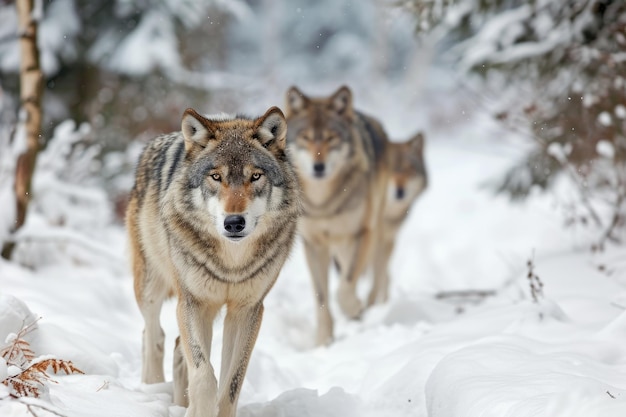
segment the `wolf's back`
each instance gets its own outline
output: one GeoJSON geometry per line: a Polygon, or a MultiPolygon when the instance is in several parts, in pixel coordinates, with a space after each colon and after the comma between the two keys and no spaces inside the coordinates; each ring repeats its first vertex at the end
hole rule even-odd
{"type": "Polygon", "coordinates": [[[387,144],[389,141],[387,134],[379,121],[372,117],[359,112],[357,112],[358,118],[357,122],[360,128],[361,133],[361,137],[365,145],[365,149],[372,164],[375,169],[380,169],[384,166],[387,144]]]}

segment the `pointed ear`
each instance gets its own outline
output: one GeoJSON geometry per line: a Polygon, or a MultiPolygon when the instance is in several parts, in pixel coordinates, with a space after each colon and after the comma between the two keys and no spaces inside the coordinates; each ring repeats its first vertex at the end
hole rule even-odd
{"type": "Polygon", "coordinates": [[[348,86],[344,85],[337,90],[330,98],[330,104],[331,108],[335,110],[339,114],[347,116],[351,116],[353,112],[352,101],[352,93],[348,86]]]}
{"type": "Polygon", "coordinates": [[[423,132],[418,132],[417,134],[412,137],[409,141],[409,146],[413,154],[422,154],[424,146],[425,138],[423,132]]]}
{"type": "Polygon", "coordinates": [[[286,146],[286,141],[287,123],[284,114],[278,107],[275,106],[268,109],[266,113],[255,121],[256,137],[263,146],[271,151],[278,150],[284,150],[286,146]]]}
{"type": "Polygon", "coordinates": [[[286,107],[288,115],[295,114],[307,108],[310,101],[308,97],[302,93],[299,89],[294,86],[289,88],[286,94],[286,107]]]}
{"type": "Polygon", "coordinates": [[[199,114],[194,110],[189,108],[183,113],[181,129],[185,142],[185,147],[188,152],[196,146],[205,147],[210,140],[214,138],[214,134],[212,122],[199,114]]]}

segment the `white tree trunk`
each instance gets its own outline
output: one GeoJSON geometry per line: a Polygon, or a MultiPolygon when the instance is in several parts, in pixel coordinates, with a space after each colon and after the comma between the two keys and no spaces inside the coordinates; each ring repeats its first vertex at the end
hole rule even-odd
{"type": "MultiPolygon", "coordinates": [[[[40,145],[42,118],[42,111],[41,107],[43,75],[39,63],[39,52],[37,44],[37,33],[38,21],[34,18],[35,0],[17,0],[16,4],[19,26],[19,39],[21,55],[20,72],[20,91],[21,109],[18,123],[24,126],[18,126],[17,131],[24,130],[26,145],[24,151],[19,155],[16,166],[14,189],[16,201],[16,215],[13,232],[17,231],[25,222],[27,209],[30,198],[31,179],[33,174],[37,155],[40,145]]],[[[14,247],[14,243],[10,242],[4,245],[2,252],[3,258],[10,258],[14,247]]],[[[17,136],[17,141],[25,138],[17,136]]]]}

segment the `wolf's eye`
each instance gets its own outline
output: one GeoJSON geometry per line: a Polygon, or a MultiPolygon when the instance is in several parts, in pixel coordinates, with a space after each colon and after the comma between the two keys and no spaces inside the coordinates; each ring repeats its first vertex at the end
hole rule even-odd
{"type": "Polygon", "coordinates": [[[220,180],[221,182],[221,175],[216,173],[210,175],[212,179],[219,182],[220,180]]]}
{"type": "Polygon", "coordinates": [[[253,182],[259,180],[262,175],[261,173],[253,173],[251,177],[251,181],[253,182]]]}

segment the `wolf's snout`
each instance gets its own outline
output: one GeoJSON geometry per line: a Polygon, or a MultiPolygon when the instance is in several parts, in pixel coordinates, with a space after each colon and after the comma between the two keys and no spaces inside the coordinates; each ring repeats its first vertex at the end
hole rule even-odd
{"type": "Polygon", "coordinates": [[[405,194],[405,191],[403,187],[398,187],[396,190],[396,198],[399,200],[403,199],[405,194]]]}
{"type": "Polygon", "coordinates": [[[232,233],[238,233],[244,230],[246,222],[244,217],[240,215],[230,215],[225,218],[224,223],[224,227],[227,232],[232,233]]]}
{"type": "Polygon", "coordinates": [[[325,169],[325,163],[321,162],[317,162],[313,164],[313,169],[315,176],[320,177],[324,175],[325,169]]]}

